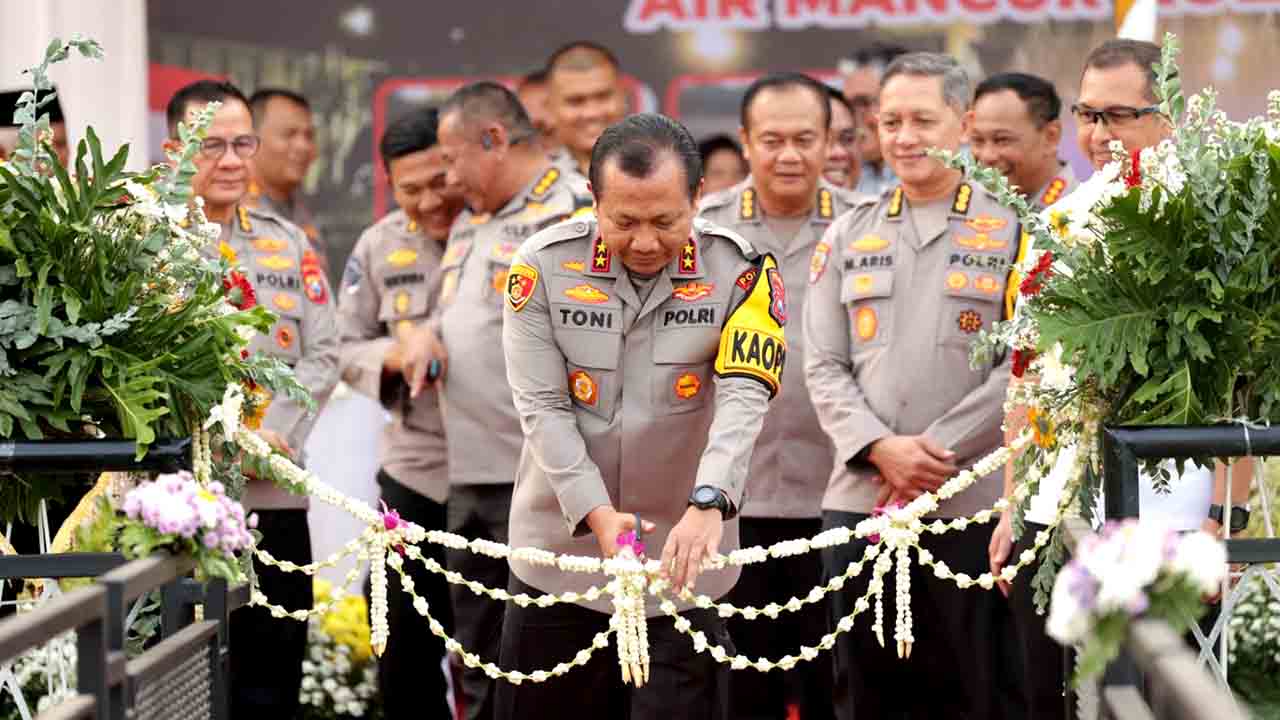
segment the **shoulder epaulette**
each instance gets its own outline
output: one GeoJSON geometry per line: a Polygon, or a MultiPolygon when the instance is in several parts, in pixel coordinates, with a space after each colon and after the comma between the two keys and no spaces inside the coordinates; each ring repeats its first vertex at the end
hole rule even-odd
{"type": "Polygon", "coordinates": [[[745,258],[749,260],[755,260],[759,255],[758,251],[743,237],[734,231],[704,219],[700,218],[694,221],[694,231],[700,235],[712,235],[729,240],[740,250],[745,258]]]}
{"type": "Polygon", "coordinates": [[[522,246],[522,250],[532,252],[562,242],[589,237],[595,225],[594,219],[581,218],[575,219],[571,218],[559,222],[539,231],[528,238],[522,246]]]}
{"type": "Polygon", "coordinates": [[[561,171],[555,167],[550,167],[545,172],[534,185],[530,192],[531,196],[539,199],[545,197],[561,175],[561,171]]]}

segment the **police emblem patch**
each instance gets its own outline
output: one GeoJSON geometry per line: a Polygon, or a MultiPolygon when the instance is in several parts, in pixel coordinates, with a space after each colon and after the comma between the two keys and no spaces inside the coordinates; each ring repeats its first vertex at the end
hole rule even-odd
{"type": "Polygon", "coordinates": [[[859,309],[855,316],[855,330],[858,338],[863,341],[868,341],[874,338],[878,331],[878,318],[874,309],[867,307],[859,309]]]}
{"type": "Polygon", "coordinates": [[[714,285],[710,284],[695,282],[674,288],[672,293],[672,297],[686,302],[692,302],[701,299],[710,295],[714,289],[714,285]]]}
{"type": "Polygon", "coordinates": [[[967,334],[972,334],[978,332],[982,327],[982,319],[980,314],[972,310],[965,310],[960,312],[957,318],[957,324],[960,330],[967,334]]]}
{"type": "Polygon", "coordinates": [[[694,397],[700,392],[701,386],[701,380],[696,374],[690,373],[684,373],[677,378],[674,386],[675,394],[682,399],[689,399],[694,397]]]}
{"type": "Polygon", "coordinates": [[[769,268],[766,272],[766,276],[769,282],[770,300],[769,313],[779,325],[785,325],[787,320],[787,313],[785,293],[785,289],[780,272],[774,268],[769,268]]]}
{"type": "Polygon", "coordinates": [[[535,288],[538,276],[537,270],[530,266],[522,264],[517,264],[512,267],[507,278],[506,289],[506,300],[509,307],[515,312],[522,310],[532,295],[535,288]]]}
{"type": "Polygon", "coordinates": [[[319,259],[315,252],[308,249],[303,255],[302,264],[302,274],[304,290],[308,299],[315,304],[324,304],[328,301],[327,289],[319,259]]]}
{"type": "Polygon", "coordinates": [[[749,291],[755,282],[758,272],[757,268],[749,268],[741,273],[735,283],[741,289],[745,291],[749,291]]]}
{"type": "Polygon", "coordinates": [[[582,370],[576,370],[569,374],[569,386],[574,398],[586,405],[594,406],[598,399],[598,387],[596,381],[586,372],[582,370]]]}
{"type": "Polygon", "coordinates": [[[587,283],[583,283],[563,291],[565,296],[578,301],[590,304],[597,304],[606,302],[610,299],[607,294],[595,287],[587,283]]]}
{"type": "Polygon", "coordinates": [[[830,245],[825,241],[820,241],[815,247],[810,263],[809,284],[816,284],[822,276],[828,261],[830,253],[830,245]]]}

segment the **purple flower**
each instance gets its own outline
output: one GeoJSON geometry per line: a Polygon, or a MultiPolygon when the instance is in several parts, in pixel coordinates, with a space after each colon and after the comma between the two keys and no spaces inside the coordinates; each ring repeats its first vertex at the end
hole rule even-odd
{"type": "Polygon", "coordinates": [[[637,557],[643,556],[645,551],[645,545],[638,537],[634,530],[630,530],[619,534],[616,543],[620,549],[624,547],[630,547],[637,557]]]}

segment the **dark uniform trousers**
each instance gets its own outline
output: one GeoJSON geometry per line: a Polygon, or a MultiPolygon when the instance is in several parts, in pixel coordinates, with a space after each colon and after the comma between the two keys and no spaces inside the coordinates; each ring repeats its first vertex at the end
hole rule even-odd
{"type": "MultiPolygon", "coordinates": [[[[731,675],[731,716],[736,720],[780,720],[789,716],[787,706],[793,702],[798,705],[801,720],[827,720],[832,718],[832,667],[829,653],[822,653],[815,661],[799,663],[792,671],[738,671],[731,675]]],[[[740,652],[753,660],[762,657],[775,661],[786,655],[798,656],[800,646],[815,647],[829,630],[829,602],[825,597],[821,602],[805,606],[798,612],[782,612],[775,622],[763,617],[750,622],[737,615],[727,621],[729,630],[740,652]]],[[[772,602],[783,606],[791,597],[805,598],[813,587],[824,584],[821,554],[810,553],[743,566],[741,577],[724,600],[739,607],[763,607],[772,602]]],[[[740,518],[740,545],[767,547],[783,540],[812,537],[821,531],[821,518],[740,518]]]]}
{"type": "MultiPolygon", "coordinates": [[[[423,720],[453,720],[447,702],[448,684],[440,664],[446,653],[443,641],[430,632],[428,621],[415,610],[411,596],[402,591],[399,572],[388,570],[388,623],[392,631],[378,665],[379,690],[386,718],[419,718],[423,720]]],[[[434,501],[397,481],[381,469],[377,477],[383,501],[405,520],[421,526],[428,531],[446,529],[446,505],[434,501]]],[[[448,584],[442,575],[430,571],[416,560],[406,559],[403,567],[413,581],[416,593],[425,599],[433,616],[452,634],[454,626],[448,584]]],[[[445,564],[445,551],[442,545],[423,542],[418,545],[426,558],[445,564]]],[[[368,598],[370,585],[366,579],[365,593],[368,598]]]]}
{"type": "MultiPolygon", "coordinates": [[[[1064,701],[1066,673],[1064,667],[1064,648],[1046,634],[1045,625],[1047,617],[1036,612],[1032,581],[1041,564],[1042,552],[1031,564],[1019,571],[1012,584],[1009,600],[1016,651],[1011,659],[1015,664],[1008,674],[1019,679],[1025,716],[1029,720],[1066,720],[1064,701]]],[[[1014,545],[1008,561],[1015,562],[1021,553],[1033,547],[1036,534],[1047,526],[1026,522],[1022,535],[1014,545]]]]}
{"type": "MultiPolygon", "coordinates": [[[[508,540],[508,523],[513,485],[509,484],[451,485],[447,513],[447,531],[472,539],[485,539],[505,544],[508,540]]],[[[450,585],[457,639],[466,650],[477,654],[486,662],[498,662],[504,612],[503,604],[485,596],[477,595],[465,586],[450,585]]],[[[491,588],[502,588],[508,585],[509,568],[506,560],[496,559],[468,551],[448,549],[446,554],[449,569],[491,588]]],[[[466,720],[488,720],[494,716],[493,706],[495,683],[480,668],[462,668],[461,687],[466,720]]]]}
{"type": "MultiPolygon", "coordinates": [[[[273,618],[265,607],[243,607],[231,613],[230,626],[231,718],[293,718],[298,714],[302,669],[307,639],[307,623],[294,620],[273,618]]],[[[303,509],[256,510],[262,539],[259,547],[280,560],[287,560],[301,565],[313,561],[307,511],[303,509]]],[[[312,577],[300,572],[287,573],[254,560],[254,567],[260,591],[272,602],[290,611],[312,608],[314,603],[312,577]]]]}
{"type": "MultiPolygon", "coordinates": [[[[501,720],[561,720],[565,718],[608,718],[612,720],[730,720],[728,666],[715,661],[708,652],[695,653],[691,637],[677,631],[670,616],[651,618],[647,626],[650,661],[650,682],[640,689],[623,684],[614,641],[602,649],[597,649],[588,663],[544,683],[498,684],[495,717],[501,720]]],[[[575,604],[560,603],[547,608],[522,607],[507,603],[500,667],[527,673],[554,668],[558,663],[571,661],[579,650],[590,647],[597,633],[608,631],[610,616],[575,604]]],[[[715,611],[694,609],[681,614],[691,622],[692,631],[704,631],[709,644],[722,645],[732,656],[736,651],[725,624],[715,611]]],[[[537,596],[544,593],[512,576],[508,592],[537,596]]]]}
{"type": "MultiPolygon", "coordinates": [[[[909,658],[899,659],[893,637],[896,613],[896,567],[884,576],[884,648],[879,645],[872,631],[874,604],[856,617],[852,631],[839,635],[834,654],[836,714],[840,720],[951,720],[984,720],[1004,718],[1006,710],[996,689],[998,643],[995,636],[1001,616],[999,604],[1006,602],[998,590],[960,589],[952,581],[937,579],[932,570],[913,562],[910,573],[914,650],[909,658]]],[[[920,544],[953,571],[975,577],[988,570],[989,525],[974,525],[962,531],[951,531],[943,535],[922,534],[920,544]]],[[[865,593],[872,577],[872,563],[865,563],[860,574],[830,596],[833,624],[853,611],[857,599],[865,593]]],[[[862,558],[868,541],[855,538],[850,543],[823,549],[823,562],[829,577],[844,572],[850,564],[862,558]]],[[[859,513],[823,511],[824,528],[853,527],[869,515],[859,513]]]]}

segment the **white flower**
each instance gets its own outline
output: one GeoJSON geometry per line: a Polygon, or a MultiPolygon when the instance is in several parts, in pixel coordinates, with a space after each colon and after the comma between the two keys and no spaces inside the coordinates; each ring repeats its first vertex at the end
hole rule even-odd
{"type": "Polygon", "coordinates": [[[1076,597],[1070,585],[1071,580],[1065,572],[1060,572],[1054,585],[1046,628],[1047,633],[1060,643],[1065,645],[1076,644],[1088,630],[1090,625],[1090,615],[1076,597]]]}
{"type": "Polygon", "coordinates": [[[1226,573],[1226,553],[1224,543],[1205,532],[1191,532],[1183,535],[1177,545],[1171,564],[1171,570],[1187,575],[1203,593],[1212,593],[1219,589],[1226,573]]]}

